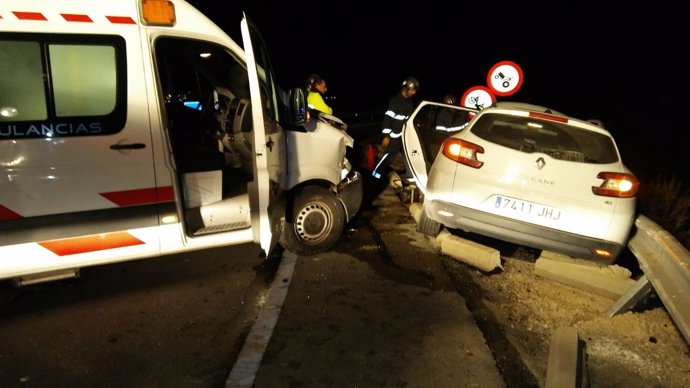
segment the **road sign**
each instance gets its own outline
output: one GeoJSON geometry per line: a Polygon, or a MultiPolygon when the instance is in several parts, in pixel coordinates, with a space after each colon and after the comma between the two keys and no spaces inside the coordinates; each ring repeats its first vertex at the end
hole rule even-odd
{"type": "Polygon", "coordinates": [[[475,86],[470,88],[464,93],[460,102],[461,106],[472,108],[480,110],[485,108],[491,106],[496,100],[494,93],[487,87],[483,86],[475,86]]]}
{"type": "Polygon", "coordinates": [[[511,61],[501,61],[494,65],[489,71],[487,77],[487,84],[492,91],[498,96],[508,96],[514,94],[521,86],[524,80],[524,76],[521,68],[515,63],[511,61]]]}

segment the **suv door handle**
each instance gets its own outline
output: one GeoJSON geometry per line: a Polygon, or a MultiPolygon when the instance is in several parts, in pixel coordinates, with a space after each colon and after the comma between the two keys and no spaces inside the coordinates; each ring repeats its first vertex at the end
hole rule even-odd
{"type": "Polygon", "coordinates": [[[267,143],[266,144],[266,145],[270,152],[271,150],[272,152],[272,147],[274,144],[274,143],[270,137],[269,138],[269,139],[267,143]]]}
{"type": "Polygon", "coordinates": [[[134,143],[130,144],[115,144],[110,146],[110,149],[116,150],[135,149],[142,149],[146,147],[146,145],[142,143],[134,143]]]}

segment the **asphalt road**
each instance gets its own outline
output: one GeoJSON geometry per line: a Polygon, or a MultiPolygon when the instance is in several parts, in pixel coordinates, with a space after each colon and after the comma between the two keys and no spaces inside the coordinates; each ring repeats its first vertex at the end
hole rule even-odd
{"type": "MultiPolygon", "coordinates": [[[[228,379],[273,285],[286,279],[274,279],[281,257],[260,258],[257,245],[245,245],[84,269],[80,278],[14,289],[9,281],[0,285],[0,387],[213,387],[234,386],[228,379]]],[[[253,387],[331,386],[452,386],[461,381],[463,386],[504,387],[504,383],[492,355],[463,300],[444,271],[428,239],[415,232],[411,214],[385,182],[366,181],[365,206],[332,251],[309,257],[297,257],[284,305],[260,361],[260,366],[251,378],[253,387]]]]}
{"type": "Polygon", "coordinates": [[[13,289],[10,283],[3,283],[0,292],[0,387],[222,387],[248,326],[256,315],[257,301],[265,289],[272,271],[265,269],[257,246],[249,244],[244,246],[209,250],[194,253],[84,269],[79,279],[48,283],[13,289]]]}
{"type": "MultiPolygon", "coordinates": [[[[283,307],[255,377],[254,387],[505,387],[505,383],[487,344],[473,317],[438,258],[430,240],[415,231],[416,225],[407,208],[386,182],[369,182],[368,187],[376,186],[382,190],[371,202],[331,252],[297,259],[283,307]]],[[[248,386],[246,381],[232,380],[233,385],[248,386]]]]}

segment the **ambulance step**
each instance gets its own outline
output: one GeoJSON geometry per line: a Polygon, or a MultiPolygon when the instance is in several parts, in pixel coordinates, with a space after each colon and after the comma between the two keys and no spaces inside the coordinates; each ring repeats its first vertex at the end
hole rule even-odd
{"type": "Polygon", "coordinates": [[[195,231],[193,234],[195,236],[212,233],[223,232],[242,229],[252,226],[250,222],[237,222],[235,223],[231,223],[213,226],[201,228],[195,231]]]}
{"type": "Polygon", "coordinates": [[[14,283],[15,287],[27,286],[28,285],[46,282],[66,279],[79,277],[79,269],[66,269],[64,270],[60,270],[41,273],[22,276],[14,279],[14,283]]]}

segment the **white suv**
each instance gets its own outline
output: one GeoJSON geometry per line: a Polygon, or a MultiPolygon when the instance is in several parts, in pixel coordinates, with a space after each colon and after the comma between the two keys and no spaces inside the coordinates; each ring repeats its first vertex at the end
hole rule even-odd
{"type": "Polygon", "coordinates": [[[439,233],[441,226],[463,230],[539,249],[548,250],[601,263],[613,263],[627,243],[636,214],[636,195],[639,185],[637,178],[622,162],[615,142],[611,135],[599,122],[579,120],[544,107],[521,103],[501,102],[480,111],[423,100],[404,126],[403,145],[418,187],[424,194],[423,209],[417,231],[434,236],[439,233]],[[462,130],[452,135],[434,132],[436,118],[441,110],[449,110],[471,122],[462,130]]]}

